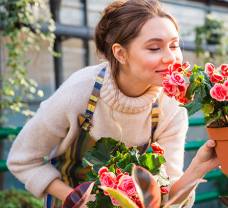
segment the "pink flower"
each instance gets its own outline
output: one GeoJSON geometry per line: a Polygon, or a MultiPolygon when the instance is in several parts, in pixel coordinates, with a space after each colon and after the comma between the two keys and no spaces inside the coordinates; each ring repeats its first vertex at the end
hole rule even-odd
{"type": "Polygon", "coordinates": [[[225,86],[221,84],[216,84],[211,88],[210,93],[211,97],[217,100],[218,101],[225,101],[227,96],[227,90],[225,86]]]}
{"type": "Polygon", "coordinates": [[[98,174],[99,176],[106,172],[108,172],[108,168],[104,166],[105,167],[100,168],[98,172],[98,174]]]}
{"type": "Polygon", "coordinates": [[[178,88],[179,92],[179,96],[185,96],[187,89],[188,85],[184,84],[186,85],[179,85],[178,88]]]}
{"type": "Polygon", "coordinates": [[[221,72],[221,73],[224,77],[228,77],[228,64],[223,64],[220,66],[221,72]]]}
{"type": "Polygon", "coordinates": [[[117,186],[117,189],[121,190],[123,192],[127,194],[125,195],[132,196],[133,196],[137,194],[135,185],[131,176],[127,175],[123,175],[119,180],[119,182],[117,186]]]}
{"type": "Polygon", "coordinates": [[[225,88],[227,88],[228,91],[228,80],[226,80],[223,84],[225,88]]]}
{"type": "Polygon", "coordinates": [[[172,64],[168,66],[168,70],[169,69],[171,73],[177,71],[175,72],[179,72],[184,71],[182,69],[182,65],[179,63],[174,63],[176,64],[172,64]]]}
{"type": "Polygon", "coordinates": [[[218,83],[222,81],[224,80],[222,79],[224,79],[222,75],[216,74],[212,74],[210,77],[210,81],[213,83],[218,83]]]}
{"type": "Polygon", "coordinates": [[[118,169],[117,167],[116,172],[117,175],[122,174],[122,171],[119,167],[118,169]]]}
{"type": "Polygon", "coordinates": [[[210,76],[214,73],[215,69],[215,66],[211,63],[206,63],[205,66],[205,72],[210,76]]]}
{"type": "Polygon", "coordinates": [[[176,95],[178,92],[179,94],[179,91],[178,86],[170,83],[169,80],[164,80],[163,83],[164,91],[168,96],[172,97],[176,95]]]}
{"type": "Polygon", "coordinates": [[[170,64],[168,67],[168,69],[171,75],[173,72],[177,72],[181,73],[186,70],[190,68],[190,66],[189,62],[185,62],[187,63],[179,64],[181,63],[170,64]]]}
{"type": "Polygon", "coordinates": [[[190,101],[188,99],[183,96],[179,96],[174,98],[180,103],[182,104],[186,104],[190,101]]]}
{"type": "Polygon", "coordinates": [[[173,72],[175,73],[172,73],[170,77],[170,81],[174,84],[179,85],[184,85],[185,81],[182,75],[179,73],[173,72]]]}
{"type": "Polygon", "coordinates": [[[110,172],[105,172],[101,174],[99,180],[100,178],[100,182],[102,186],[108,186],[106,187],[116,188],[117,181],[116,176],[114,173],[110,172]]]}
{"type": "Polygon", "coordinates": [[[161,186],[160,189],[162,194],[166,194],[169,193],[168,187],[164,186],[161,186]]]}
{"type": "Polygon", "coordinates": [[[156,142],[155,142],[151,144],[151,146],[153,153],[157,153],[163,155],[164,153],[164,149],[156,142]]]}
{"type": "Polygon", "coordinates": [[[227,92],[227,95],[225,100],[228,101],[228,80],[226,80],[223,84],[223,85],[227,92]]]}

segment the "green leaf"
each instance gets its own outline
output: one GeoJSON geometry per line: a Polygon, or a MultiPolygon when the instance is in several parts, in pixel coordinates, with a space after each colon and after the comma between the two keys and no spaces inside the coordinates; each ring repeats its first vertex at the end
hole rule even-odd
{"type": "Polygon", "coordinates": [[[163,156],[152,153],[146,153],[139,157],[139,165],[140,165],[148,170],[152,173],[156,173],[158,172],[160,167],[161,167],[161,165],[165,163],[165,160],[163,156]]]}
{"type": "Polygon", "coordinates": [[[103,194],[103,190],[102,193],[100,192],[96,194],[96,199],[95,201],[91,201],[87,203],[88,208],[104,208],[102,207],[109,208],[118,208],[118,207],[113,205],[111,201],[110,197],[107,196],[103,194]]]}
{"type": "Polygon", "coordinates": [[[74,206],[79,207],[86,204],[88,201],[94,185],[94,182],[90,183],[92,182],[85,182],[81,184],[76,187],[74,192],[76,193],[74,194],[78,196],[74,198],[78,200],[76,201],[74,201],[74,206]]]}
{"type": "Polygon", "coordinates": [[[190,116],[192,115],[201,109],[202,107],[203,98],[200,93],[201,89],[199,87],[195,92],[195,94],[192,102],[191,102],[187,104],[182,106],[185,107],[187,109],[189,117],[190,116]]]}
{"type": "Polygon", "coordinates": [[[134,163],[129,163],[129,164],[125,166],[126,167],[122,169],[124,173],[125,172],[129,172],[127,173],[131,174],[134,163]]]}
{"type": "Polygon", "coordinates": [[[98,167],[96,169],[101,166],[106,164],[110,159],[111,156],[113,152],[118,146],[117,144],[119,143],[119,142],[111,138],[101,138],[101,139],[97,141],[95,146],[89,151],[86,153],[83,159],[83,166],[85,167],[89,165],[90,166],[98,167]]]}
{"type": "Polygon", "coordinates": [[[133,167],[132,176],[135,184],[137,184],[136,188],[138,193],[139,193],[139,197],[144,204],[144,207],[160,207],[161,199],[161,194],[160,189],[156,181],[151,173],[147,170],[139,166],[135,166],[133,167]]]}

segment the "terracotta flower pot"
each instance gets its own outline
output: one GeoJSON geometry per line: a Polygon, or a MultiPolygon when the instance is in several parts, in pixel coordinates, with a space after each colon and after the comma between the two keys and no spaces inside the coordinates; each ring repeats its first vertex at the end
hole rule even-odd
{"type": "Polygon", "coordinates": [[[227,175],[228,175],[228,127],[224,127],[222,128],[207,128],[208,135],[210,139],[212,139],[216,141],[216,145],[215,150],[219,160],[221,164],[221,168],[223,173],[227,175]]]}

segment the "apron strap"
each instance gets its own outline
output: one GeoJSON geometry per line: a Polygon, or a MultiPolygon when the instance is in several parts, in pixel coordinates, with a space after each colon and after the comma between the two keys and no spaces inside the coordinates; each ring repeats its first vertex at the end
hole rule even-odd
{"type": "MultiPolygon", "coordinates": [[[[78,121],[79,119],[79,125],[81,129],[80,132],[78,140],[76,146],[76,153],[75,158],[76,156],[76,163],[74,164],[77,164],[81,162],[81,144],[82,144],[92,125],[91,122],[93,115],[95,111],[96,104],[100,97],[100,90],[103,84],[106,68],[103,68],[98,74],[95,81],[92,93],[91,93],[87,107],[87,108],[84,114],[79,115],[78,121]]],[[[55,208],[55,204],[53,196],[49,194],[47,194],[45,198],[44,208],[55,208]]],[[[55,158],[51,160],[51,164],[53,164],[53,166],[56,162],[56,160],[55,158]]],[[[69,170],[70,172],[74,170],[69,170]]],[[[72,151],[74,151],[73,148],[72,151]]]]}
{"type": "Polygon", "coordinates": [[[90,96],[89,101],[87,105],[87,108],[84,114],[79,115],[79,126],[86,131],[89,131],[92,125],[91,121],[94,113],[95,111],[96,106],[98,99],[99,101],[100,95],[100,90],[103,84],[103,82],[105,74],[106,68],[103,68],[99,73],[96,78],[95,84],[94,85],[93,90],[90,96]]]}
{"type": "Polygon", "coordinates": [[[151,134],[149,142],[144,145],[143,145],[138,148],[140,152],[140,154],[142,154],[146,152],[151,145],[152,141],[153,143],[154,137],[154,133],[158,125],[159,119],[159,113],[160,113],[159,109],[158,100],[156,100],[155,103],[152,104],[151,117],[151,134]]]}
{"type": "Polygon", "coordinates": [[[155,103],[154,102],[152,106],[151,117],[152,126],[151,131],[151,144],[153,141],[154,133],[157,127],[159,120],[159,116],[160,112],[158,103],[158,99],[155,103]]]}

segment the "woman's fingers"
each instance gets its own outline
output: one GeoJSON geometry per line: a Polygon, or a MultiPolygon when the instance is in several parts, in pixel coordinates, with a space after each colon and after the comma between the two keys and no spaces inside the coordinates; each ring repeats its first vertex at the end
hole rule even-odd
{"type": "Polygon", "coordinates": [[[215,147],[216,146],[216,142],[215,141],[210,139],[210,141],[209,139],[206,143],[206,147],[211,148],[215,147]]]}

